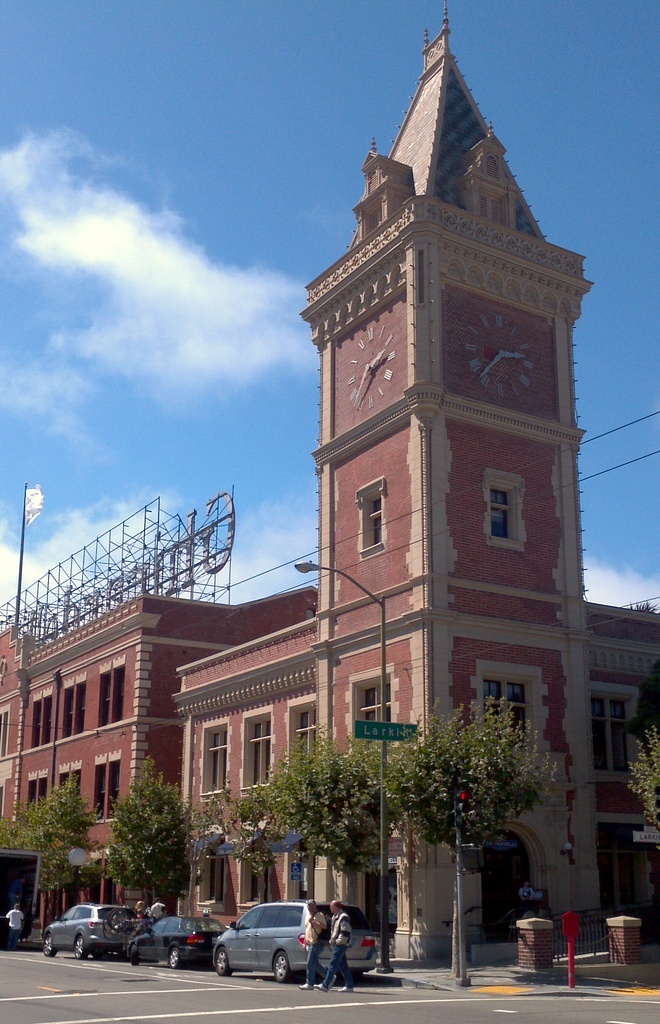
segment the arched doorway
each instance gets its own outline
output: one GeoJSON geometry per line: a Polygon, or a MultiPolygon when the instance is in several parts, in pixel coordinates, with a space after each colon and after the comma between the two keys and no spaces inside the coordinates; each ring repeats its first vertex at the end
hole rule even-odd
{"type": "Polygon", "coordinates": [[[507,938],[510,926],[516,918],[519,905],[518,890],[530,877],[529,857],[525,846],[520,837],[509,831],[503,831],[497,840],[484,845],[484,865],[482,873],[482,921],[485,934],[491,938],[507,938]]]}

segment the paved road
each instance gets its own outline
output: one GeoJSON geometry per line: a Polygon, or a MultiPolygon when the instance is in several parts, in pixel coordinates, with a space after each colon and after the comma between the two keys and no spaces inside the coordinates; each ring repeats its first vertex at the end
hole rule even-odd
{"type": "Polygon", "coordinates": [[[277,985],[274,981],[246,975],[220,979],[210,970],[197,969],[176,971],[154,966],[132,967],[118,960],[79,962],[67,954],[48,961],[37,953],[0,954],[0,1019],[5,1024],[138,1024],[151,1021],[190,1024],[245,1020],[245,1024],[314,1024],[344,1024],[349,1016],[364,1024],[416,1024],[501,1024],[503,1017],[517,1019],[523,1024],[553,1024],[562,1019],[571,1024],[656,1024],[660,1018],[660,996],[656,993],[615,996],[605,992],[591,995],[551,994],[527,987],[516,993],[506,989],[476,987],[453,992],[400,988],[367,978],[354,994],[301,992],[296,985],[277,985]]]}

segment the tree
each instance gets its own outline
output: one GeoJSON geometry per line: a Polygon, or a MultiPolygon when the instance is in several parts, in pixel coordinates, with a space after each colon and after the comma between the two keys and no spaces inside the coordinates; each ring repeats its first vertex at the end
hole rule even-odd
{"type": "Polygon", "coordinates": [[[231,800],[229,806],[229,820],[233,846],[232,855],[236,860],[247,862],[258,879],[258,901],[264,901],[265,873],[276,864],[272,845],[282,839],[285,831],[272,784],[254,786],[244,796],[231,800]]]}
{"type": "MultiPolygon", "coordinates": [[[[484,710],[459,708],[444,720],[433,716],[425,733],[412,741],[400,745],[389,761],[389,786],[416,835],[430,845],[443,845],[452,850],[456,849],[455,795],[458,788],[469,791],[471,808],[462,825],[462,841],[481,846],[487,840],[495,838],[508,822],[516,819],[540,801],[554,770],[549,757],[539,758],[536,737],[530,729],[519,727],[512,709],[493,701],[484,710]]],[[[452,953],[454,974],[457,970],[458,948],[455,940],[452,953]]],[[[456,908],[454,904],[454,937],[457,933],[456,908]]]]}
{"type": "Polygon", "coordinates": [[[202,859],[224,840],[230,828],[229,822],[230,818],[229,811],[231,799],[228,789],[214,794],[208,799],[197,805],[189,804],[185,805],[185,817],[187,840],[186,848],[189,869],[188,890],[188,912],[192,913],[194,898],[194,891],[200,880],[200,871],[202,859]]]}
{"type": "Polygon", "coordinates": [[[418,734],[414,741],[402,744],[390,759],[389,786],[418,837],[432,845],[442,844],[454,850],[456,842],[454,801],[457,788],[466,788],[471,794],[471,810],[463,825],[464,841],[480,845],[496,836],[506,823],[516,819],[540,801],[553,772],[550,756],[539,757],[537,742],[533,732],[518,725],[513,710],[493,701],[482,714],[475,707],[468,710],[461,708],[445,719],[433,717],[425,734],[418,734]]]}
{"type": "Polygon", "coordinates": [[[657,808],[655,791],[660,785],[660,730],[653,725],[645,735],[645,744],[640,750],[637,760],[630,765],[632,778],[629,783],[629,787],[641,801],[648,819],[660,829],[660,813],[657,808]]]}
{"type": "Polygon", "coordinates": [[[187,890],[190,872],[187,855],[188,834],[186,808],[178,787],[165,782],[161,773],[157,773],[153,759],[146,758],[140,774],[132,780],[128,793],[114,803],[111,843],[108,849],[107,865],[109,873],[125,887],[140,890],[145,898],[178,896],[187,890]]]}
{"type": "Polygon", "coordinates": [[[86,802],[80,794],[75,776],[70,775],[65,782],[39,801],[18,804],[15,809],[15,820],[0,819],[0,845],[12,848],[34,850],[42,854],[39,884],[40,891],[56,894],[55,907],[59,906],[61,890],[71,889],[77,879],[82,889],[99,881],[101,870],[100,865],[92,860],[77,873],[67,859],[72,848],[79,847],[89,852],[95,849],[96,843],[90,838],[90,831],[96,823],[96,814],[88,809],[86,802]]]}
{"type": "Polygon", "coordinates": [[[660,660],[654,665],[650,676],[639,684],[637,705],[635,714],[629,721],[627,726],[628,732],[641,742],[645,743],[647,734],[653,728],[660,729],[660,660]]]}
{"type": "Polygon", "coordinates": [[[300,832],[307,850],[312,856],[327,857],[348,876],[348,900],[354,899],[355,872],[374,870],[379,851],[380,744],[348,738],[342,749],[330,733],[320,729],[311,751],[302,743],[297,744],[280,760],[271,784],[283,824],[300,832]]]}

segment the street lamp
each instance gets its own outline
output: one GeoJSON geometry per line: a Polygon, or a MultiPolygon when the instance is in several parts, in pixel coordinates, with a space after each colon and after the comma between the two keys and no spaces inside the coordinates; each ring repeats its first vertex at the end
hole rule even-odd
{"type": "Polygon", "coordinates": [[[74,868],[74,899],[77,904],[79,901],[79,876],[80,868],[84,866],[89,859],[88,852],[79,847],[73,847],[70,851],[68,855],[69,864],[74,868]]]}
{"type": "MultiPolygon", "coordinates": [[[[381,749],[380,782],[380,858],[379,881],[381,964],[378,973],[389,973],[393,970],[390,965],[389,946],[389,889],[387,800],[385,782],[387,759],[387,740],[383,738],[381,749]]],[[[376,596],[351,575],[341,569],[324,566],[310,562],[295,563],[296,570],[302,573],[317,572],[326,572],[340,575],[352,583],[380,608],[380,713],[384,720],[387,704],[386,634],[385,598],[376,596]]]]}

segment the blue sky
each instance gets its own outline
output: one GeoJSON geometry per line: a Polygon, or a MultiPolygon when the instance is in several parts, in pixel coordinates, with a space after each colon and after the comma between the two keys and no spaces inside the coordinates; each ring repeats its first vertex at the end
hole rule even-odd
{"type": "MultiPolygon", "coordinates": [[[[437,36],[442,22],[442,0],[176,0],[0,0],[0,602],[15,596],[23,482],[43,486],[45,510],[27,531],[24,585],[159,494],[167,511],[186,513],[220,490],[234,490],[238,520],[232,568],[232,601],[246,600],[305,582],[290,568],[268,571],[312,554],[316,540],[317,359],[299,312],[305,304],[305,285],[345,252],[355,225],[352,209],[362,193],[361,165],[374,135],[380,152],[388,152],[422,71],[423,29],[437,36]]],[[[660,449],[660,415],[591,442],[598,435],[660,409],[658,354],[658,54],[660,7],[654,0],[450,0],[451,46],[479,107],[507,149],[507,158],[548,241],[586,255],[586,275],[595,282],[575,331],[578,409],[586,442],[581,459],[586,581],[589,599],[619,604],[659,597],[658,524],[660,456],[610,472],[606,470],[660,449]]]]}

